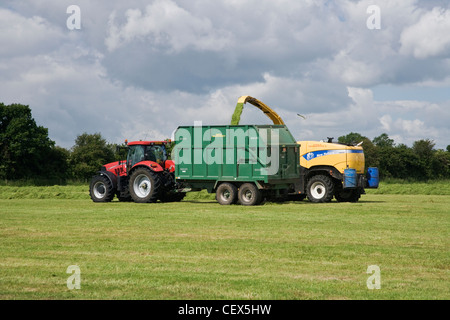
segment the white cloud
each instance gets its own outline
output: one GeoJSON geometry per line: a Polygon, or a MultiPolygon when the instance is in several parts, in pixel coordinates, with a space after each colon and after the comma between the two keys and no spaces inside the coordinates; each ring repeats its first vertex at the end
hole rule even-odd
{"type": "MultiPolygon", "coordinates": [[[[445,102],[445,95],[437,102],[404,96],[383,101],[383,97],[375,97],[370,87],[379,84],[443,88],[448,87],[450,68],[447,28],[449,9],[429,9],[416,0],[394,1],[384,0],[376,1],[381,9],[381,30],[367,30],[367,6],[374,4],[372,0],[310,1],[212,1],[138,0],[98,2],[78,0],[82,16],[82,30],[70,32],[66,27],[66,8],[73,2],[52,0],[28,1],[8,1],[8,8],[0,4],[0,95],[4,103],[18,102],[30,105],[39,124],[49,128],[50,137],[66,148],[71,146],[77,134],[84,132],[101,132],[110,142],[121,142],[125,139],[167,138],[178,125],[191,125],[199,119],[205,124],[229,124],[238,96],[249,95],[256,97],[275,109],[298,139],[320,139],[357,132],[372,138],[385,131],[398,142],[411,144],[417,138],[432,138],[441,146],[448,144],[450,113],[450,96],[445,102]],[[297,117],[297,112],[306,116],[307,120],[297,117]]],[[[250,107],[244,110],[242,121],[249,123],[271,123],[258,109],[250,107]]]]}
{"type": "Polygon", "coordinates": [[[389,135],[398,137],[396,143],[410,143],[410,144],[414,141],[421,139],[430,138],[434,139],[439,134],[435,128],[427,126],[424,121],[418,119],[410,120],[400,118],[393,120],[391,116],[387,114],[380,117],[380,122],[383,128],[389,135]]]}
{"type": "Polygon", "coordinates": [[[429,138],[434,140],[438,139],[442,134],[450,132],[446,125],[441,126],[434,118],[445,116],[446,117],[445,113],[438,112],[434,113],[437,110],[441,110],[441,106],[424,102],[414,101],[389,101],[387,102],[379,102],[375,103],[379,106],[379,116],[380,130],[395,138],[395,143],[403,143],[411,145],[416,140],[429,138]]]}
{"type": "Polygon", "coordinates": [[[401,35],[400,41],[401,45],[400,52],[403,54],[412,54],[415,58],[422,59],[437,56],[443,56],[450,57],[450,9],[435,7],[430,11],[423,14],[417,23],[404,29],[401,35]]]}
{"type": "Polygon", "coordinates": [[[387,132],[391,132],[392,120],[391,116],[388,114],[382,115],[379,119],[382,126],[382,129],[387,132]]]}
{"type": "Polygon", "coordinates": [[[9,10],[0,8],[0,56],[4,58],[8,57],[13,57],[17,55],[28,55],[30,56],[53,49],[58,47],[63,35],[62,31],[50,23],[45,19],[39,16],[34,16],[27,18],[20,15],[9,10]]]}
{"type": "Polygon", "coordinates": [[[109,24],[108,36],[105,41],[108,50],[112,51],[133,41],[142,41],[157,47],[168,47],[170,52],[179,52],[187,47],[191,47],[197,50],[219,51],[232,42],[232,37],[230,33],[224,30],[219,30],[215,29],[211,20],[206,17],[197,17],[179,6],[175,2],[168,0],[157,0],[146,7],[145,12],[143,12],[139,9],[129,9],[125,12],[126,22],[122,25],[116,25],[116,15],[114,12],[110,17],[109,24]]]}
{"type": "Polygon", "coordinates": [[[349,85],[369,85],[376,82],[379,78],[382,73],[382,71],[377,65],[373,65],[369,62],[363,61],[359,61],[353,58],[343,51],[342,51],[336,55],[332,61],[329,66],[329,71],[332,76],[337,79],[341,79],[345,83],[349,85]]]}

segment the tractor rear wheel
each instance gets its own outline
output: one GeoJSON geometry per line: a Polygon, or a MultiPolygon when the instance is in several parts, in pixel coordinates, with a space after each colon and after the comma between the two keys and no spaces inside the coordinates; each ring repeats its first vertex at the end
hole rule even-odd
{"type": "Polygon", "coordinates": [[[255,184],[251,183],[245,183],[239,188],[239,192],[238,197],[241,204],[249,206],[256,205],[260,204],[262,200],[262,195],[261,191],[257,188],[255,184]]]}
{"type": "Polygon", "coordinates": [[[216,200],[222,205],[230,205],[235,203],[237,199],[238,190],[237,189],[233,184],[226,182],[221,184],[220,184],[216,191],[216,200]]]}
{"type": "Polygon", "coordinates": [[[149,203],[156,202],[161,188],[160,180],[158,174],[155,173],[146,168],[138,168],[130,175],[130,181],[129,186],[130,194],[134,202],[141,203],[149,203]]]}
{"type": "Polygon", "coordinates": [[[113,200],[114,196],[113,187],[111,182],[106,176],[102,175],[98,175],[91,178],[90,189],[90,195],[91,199],[95,202],[109,202],[113,200]]]}
{"type": "Polygon", "coordinates": [[[323,175],[316,175],[311,177],[307,183],[307,190],[306,188],[308,198],[311,202],[315,203],[319,203],[330,202],[334,195],[334,185],[332,180],[329,176],[323,175]]]}

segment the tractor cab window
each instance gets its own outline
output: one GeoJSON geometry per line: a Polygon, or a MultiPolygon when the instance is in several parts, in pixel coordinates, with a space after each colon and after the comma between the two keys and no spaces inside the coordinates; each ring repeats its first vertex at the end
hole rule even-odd
{"type": "Polygon", "coordinates": [[[133,167],[135,164],[141,161],[145,160],[145,149],[144,151],[145,146],[139,145],[134,145],[129,147],[128,155],[127,157],[127,161],[129,168],[133,167]]]}
{"type": "Polygon", "coordinates": [[[161,163],[168,159],[167,158],[165,147],[161,145],[152,145],[146,147],[146,151],[145,156],[146,160],[155,161],[153,162],[161,163]]]}
{"type": "Polygon", "coordinates": [[[162,163],[167,160],[166,148],[162,145],[150,145],[146,146],[140,145],[133,145],[129,147],[127,159],[127,165],[130,169],[137,163],[145,160],[152,161],[158,163],[162,163]]]}

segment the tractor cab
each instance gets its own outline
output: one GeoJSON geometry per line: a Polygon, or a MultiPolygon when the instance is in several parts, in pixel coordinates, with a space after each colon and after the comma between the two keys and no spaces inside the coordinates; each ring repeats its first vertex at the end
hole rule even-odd
{"type": "Polygon", "coordinates": [[[165,142],[155,141],[136,141],[128,143],[127,168],[130,170],[138,163],[142,161],[150,161],[158,164],[164,168],[164,164],[168,158],[166,149],[165,142]]]}
{"type": "Polygon", "coordinates": [[[173,201],[181,201],[184,197],[186,193],[177,191],[178,188],[174,177],[175,166],[174,162],[168,158],[167,144],[171,144],[171,140],[165,141],[135,141],[127,143],[128,152],[126,161],[118,161],[106,164],[102,168],[97,175],[92,178],[90,186],[90,191],[91,199],[95,202],[110,202],[117,194],[119,201],[154,202],[158,200],[166,202],[173,201]]]}

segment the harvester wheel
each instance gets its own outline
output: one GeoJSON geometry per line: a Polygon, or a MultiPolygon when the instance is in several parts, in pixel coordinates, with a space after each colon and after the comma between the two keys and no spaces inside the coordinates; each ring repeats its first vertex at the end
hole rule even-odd
{"type": "Polygon", "coordinates": [[[216,191],[216,200],[222,205],[230,205],[235,203],[237,199],[238,192],[237,188],[233,184],[226,182],[221,184],[220,184],[216,191]]]}
{"type": "Polygon", "coordinates": [[[238,197],[241,204],[249,206],[256,205],[260,204],[262,200],[262,195],[261,191],[257,188],[255,184],[251,183],[244,183],[239,189],[238,197]]]}
{"type": "Polygon", "coordinates": [[[130,175],[130,181],[129,186],[130,194],[134,202],[141,203],[149,203],[156,202],[161,188],[160,180],[158,175],[146,168],[138,168],[130,175]]]}
{"type": "Polygon", "coordinates": [[[91,199],[95,202],[109,202],[113,200],[114,196],[113,187],[111,182],[106,176],[102,175],[97,175],[92,178],[90,185],[90,195],[91,199]]]}
{"type": "Polygon", "coordinates": [[[316,175],[311,177],[307,183],[307,190],[306,188],[308,198],[311,202],[318,203],[330,202],[332,200],[334,193],[334,185],[332,180],[329,176],[323,175],[316,175]]]}

